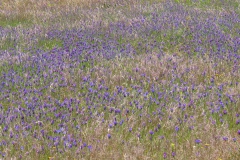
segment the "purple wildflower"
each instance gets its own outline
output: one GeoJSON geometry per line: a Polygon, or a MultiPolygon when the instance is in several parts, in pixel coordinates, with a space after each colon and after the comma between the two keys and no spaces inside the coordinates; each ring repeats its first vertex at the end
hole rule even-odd
{"type": "Polygon", "coordinates": [[[223,114],[226,115],[227,113],[226,109],[225,111],[224,109],[223,114]]]}
{"type": "Polygon", "coordinates": [[[93,150],[92,149],[92,146],[90,144],[88,147],[89,151],[93,150]]]}
{"type": "Polygon", "coordinates": [[[177,126],[175,128],[176,133],[177,132],[178,132],[180,128],[177,126]]]}
{"type": "Polygon", "coordinates": [[[240,119],[236,120],[236,123],[237,125],[240,124],[240,119]]]}
{"type": "Polygon", "coordinates": [[[151,135],[155,134],[154,133],[152,130],[148,133],[151,135]]]}
{"type": "Polygon", "coordinates": [[[200,139],[196,139],[195,142],[196,144],[200,144],[202,141],[200,139]]]}
{"type": "Polygon", "coordinates": [[[233,138],[233,141],[236,142],[238,140],[235,138],[233,138]]]}
{"type": "Polygon", "coordinates": [[[229,139],[227,137],[223,137],[223,140],[226,141],[229,139]]]}
{"type": "Polygon", "coordinates": [[[163,157],[165,160],[167,158],[167,154],[168,153],[164,152],[163,157]]]}

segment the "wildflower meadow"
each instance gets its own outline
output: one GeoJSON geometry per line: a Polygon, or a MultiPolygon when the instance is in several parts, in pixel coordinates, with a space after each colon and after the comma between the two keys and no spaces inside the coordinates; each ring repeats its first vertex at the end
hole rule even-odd
{"type": "Polygon", "coordinates": [[[240,4],[239,0],[0,0],[0,159],[47,160],[73,159],[120,160],[240,160],[240,4]]]}

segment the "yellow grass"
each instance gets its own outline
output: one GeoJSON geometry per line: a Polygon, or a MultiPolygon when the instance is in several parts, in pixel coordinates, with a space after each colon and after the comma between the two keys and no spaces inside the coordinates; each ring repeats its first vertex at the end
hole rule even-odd
{"type": "Polygon", "coordinates": [[[106,0],[40,0],[42,1],[36,0],[1,0],[0,3],[0,18],[2,18],[9,19],[14,17],[15,18],[20,19],[27,18],[33,20],[31,21],[35,21],[38,19],[43,19],[47,17],[54,17],[58,16],[63,13],[70,12],[68,11],[73,11],[77,8],[96,8],[96,6],[101,7],[111,6],[108,4],[113,2],[116,0],[110,0],[112,1],[106,0]]]}

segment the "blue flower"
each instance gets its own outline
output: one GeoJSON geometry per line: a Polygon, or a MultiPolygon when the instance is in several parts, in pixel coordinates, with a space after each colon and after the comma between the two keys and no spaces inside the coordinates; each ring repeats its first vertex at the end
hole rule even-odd
{"type": "Polygon", "coordinates": [[[178,132],[180,128],[177,126],[175,128],[176,133],[177,132],[178,132]]]}
{"type": "Polygon", "coordinates": [[[223,140],[226,141],[229,139],[227,137],[223,137],[223,140]]]}
{"type": "Polygon", "coordinates": [[[200,139],[196,139],[195,142],[196,144],[200,144],[202,141],[200,139]]]}
{"type": "Polygon", "coordinates": [[[154,133],[152,130],[148,133],[151,135],[155,134],[154,133]]]}
{"type": "Polygon", "coordinates": [[[167,154],[168,153],[164,152],[163,157],[165,160],[167,158],[167,154]]]}
{"type": "Polygon", "coordinates": [[[238,140],[235,138],[233,138],[233,141],[236,142],[238,140]]]}
{"type": "Polygon", "coordinates": [[[92,149],[92,146],[90,144],[88,147],[89,151],[93,150],[92,149]]]}

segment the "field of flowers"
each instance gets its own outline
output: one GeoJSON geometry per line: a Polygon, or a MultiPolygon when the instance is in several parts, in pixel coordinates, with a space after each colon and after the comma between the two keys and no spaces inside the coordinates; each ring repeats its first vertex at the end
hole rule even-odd
{"type": "Polygon", "coordinates": [[[108,0],[40,0],[0,0],[0,159],[49,159],[53,160],[66,159],[139,159],[214,160],[240,160],[240,2],[236,0],[108,0]]]}

